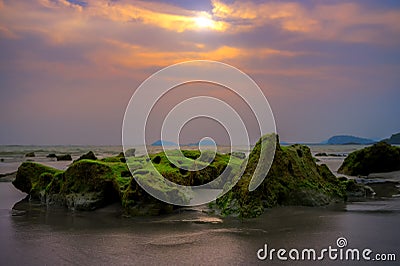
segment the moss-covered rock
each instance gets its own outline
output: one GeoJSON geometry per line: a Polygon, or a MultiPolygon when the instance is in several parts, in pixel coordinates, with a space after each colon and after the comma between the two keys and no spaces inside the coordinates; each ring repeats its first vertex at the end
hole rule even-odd
{"type": "Polygon", "coordinates": [[[91,151],[89,151],[89,152],[81,156],[76,160],[74,162],[82,160],[97,160],[97,158],[93,152],[91,151]]]}
{"type": "Polygon", "coordinates": [[[112,168],[112,166],[91,160],[82,160],[72,164],[64,173],[64,181],[60,188],[60,194],[65,196],[65,203],[70,209],[87,210],[95,209],[117,201],[120,199],[120,190],[116,175],[112,168]]]}
{"type": "Polygon", "coordinates": [[[39,181],[41,175],[45,173],[51,174],[55,174],[62,171],[37,163],[31,162],[23,162],[19,168],[16,175],[16,179],[12,182],[15,187],[23,192],[30,194],[31,190],[39,181]]]}
{"type": "MultiPolygon", "coordinates": [[[[241,164],[243,159],[226,154],[221,154],[217,153],[214,158],[208,166],[198,171],[190,171],[184,169],[196,169],[196,163],[199,170],[202,162],[203,161],[208,161],[207,152],[202,153],[198,150],[183,150],[182,152],[185,157],[192,160],[184,160],[176,159],[177,165],[170,162],[169,159],[164,152],[150,155],[150,159],[157,170],[166,178],[172,182],[180,185],[191,186],[196,186],[205,184],[210,182],[223,173],[231,158],[233,164],[241,164]],[[190,161],[199,159],[197,162],[190,161]]],[[[169,155],[170,158],[175,156],[169,155]]]]}
{"type": "Polygon", "coordinates": [[[388,172],[400,170],[400,148],[391,145],[385,142],[379,142],[369,147],[359,150],[353,152],[349,154],[340,167],[338,172],[343,174],[355,176],[360,175],[367,175],[371,173],[388,172]]]}
{"type": "Polygon", "coordinates": [[[220,210],[223,215],[238,215],[242,217],[255,217],[263,213],[266,208],[278,205],[296,205],[315,206],[326,205],[333,201],[343,201],[345,197],[345,188],[341,182],[330,172],[326,165],[317,165],[314,161],[309,148],[302,145],[294,145],[287,147],[281,147],[278,140],[275,155],[271,168],[266,177],[259,187],[253,191],[249,191],[248,187],[255,171],[262,147],[261,142],[271,140],[263,137],[258,142],[249,156],[246,168],[242,177],[232,190],[227,193],[216,201],[216,205],[220,210]]]}

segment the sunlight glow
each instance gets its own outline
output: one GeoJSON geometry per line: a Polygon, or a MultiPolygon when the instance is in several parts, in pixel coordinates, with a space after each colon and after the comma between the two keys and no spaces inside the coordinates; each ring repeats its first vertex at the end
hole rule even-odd
{"type": "Polygon", "coordinates": [[[200,16],[195,18],[195,22],[197,26],[197,27],[202,28],[214,28],[215,26],[215,22],[211,19],[209,15],[208,16],[203,14],[203,15],[200,16]]]}

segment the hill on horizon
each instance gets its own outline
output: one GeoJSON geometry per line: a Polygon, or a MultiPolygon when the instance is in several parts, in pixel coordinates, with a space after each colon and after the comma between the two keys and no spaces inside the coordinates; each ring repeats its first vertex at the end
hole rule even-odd
{"type": "Polygon", "coordinates": [[[359,137],[354,136],[350,135],[335,135],[337,136],[333,136],[327,140],[320,143],[323,144],[338,145],[355,144],[366,145],[376,143],[377,141],[370,139],[359,137]]]}
{"type": "Polygon", "coordinates": [[[170,141],[168,141],[158,140],[154,142],[150,145],[153,146],[177,146],[179,145],[175,143],[170,141]]]}
{"type": "Polygon", "coordinates": [[[395,133],[397,134],[392,134],[390,138],[382,140],[390,144],[400,144],[400,133],[395,133]]]}
{"type": "MultiPolygon", "coordinates": [[[[157,140],[150,145],[153,146],[179,146],[177,143],[170,141],[157,140]]],[[[185,144],[181,144],[181,146],[199,146],[199,144],[206,146],[213,146],[214,144],[214,142],[210,140],[202,140],[202,141],[194,143],[185,144]]]]}

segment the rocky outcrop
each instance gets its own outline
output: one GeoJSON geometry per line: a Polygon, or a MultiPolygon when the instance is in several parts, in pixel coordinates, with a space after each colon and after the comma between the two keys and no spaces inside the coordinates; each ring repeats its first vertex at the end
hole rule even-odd
{"type": "Polygon", "coordinates": [[[222,215],[237,215],[243,217],[255,217],[263,213],[266,208],[278,205],[295,205],[316,206],[325,205],[337,201],[344,201],[346,196],[344,184],[335,177],[330,171],[326,165],[317,165],[314,161],[309,148],[302,145],[294,145],[286,147],[281,147],[278,140],[275,155],[271,168],[261,185],[255,190],[250,192],[248,188],[261,152],[261,141],[268,141],[268,138],[263,137],[255,146],[249,157],[247,166],[242,177],[232,190],[227,193],[216,201],[216,206],[220,211],[222,215]]]}
{"type": "Polygon", "coordinates": [[[39,179],[42,174],[47,173],[53,175],[60,172],[59,170],[49,167],[37,163],[31,162],[23,162],[18,169],[15,180],[12,182],[15,187],[21,191],[30,194],[33,186],[38,183],[39,179]]]}
{"type": "MultiPolygon", "coordinates": [[[[188,171],[182,171],[168,161],[164,153],[151,154],[149,158],[143,157],[129,157],[131,169],[135,170],[133,177],[122,155],[96,160],[83,159],[72,163],[67,170],[63,171],[32,162],[24,162],[19,168],[13,185],[20,190],[29,194],[31,200],[36,200],[47,206],[64,206],[72,210],[94,210],[116,202],[120,203],[126,215],[154,215],[171,212],[175,206],[159,201],[150,195],[139,186],[135,179],[140,178],[146,179],[147,175],[152,174],[154,170],[152,162],[159,171],[174,183],[182,183],[188,185],[194,185],[207,183],[222,172],[225,168],[229,160],[229,155],[217,154],[211,165],[195,174],[188,171]]],[[[166,186],[165,192],[168,197],[184,197],[177,192],[166,186]]],[[[187,157],[196,158],[200,156],[200,151],[183,151],[187,157]]],[[[162,188],[162,181],[159,186],[162,188]]]]}
{"type": "Polygon", "coordinates": [[[65,206],[73,210],[93,210],[114,202],[120,199],[119,177],[117,172],[109,165],[90,160],[82,160],[72,164],[66,171],[62,171],[36,163],[30,162],[24,162],[19,168],[15,179],[13,183],[16,188],[30,195],[31,200],[40,200],[43,204],[50,205],[58,205],[65,206]]]}
{"type": "MultiPolygon", "coordinates": [[[[73,210],[93,210],[118,201],[126,215],[154,215],[171,212],[176,207],[157,200],[150,195],[139,186],[135,179],[147,180],[149,175],[153,175],[156,169],[172,182],[184,185],[200,185],[211,181],[225,170],[230,159],[239,169],[243,159],[243,154],[216,154],[210,165],[200,171],[194,172],[181,169],[169,161],[164,153],[159,153],[143,157],[128,157],[118,156],[95,160],[82,159],[73,163],[64,171],[59,170],[31,162],[25,162],[19,167],[16,178],[13,183],[18,189],[29,194],[31,199],[40,201],[47,206],[58,205],[65,206],[73,210]],[[132,175],[127,165],[129,165],[132,175]]],[[[335,177],[324,164],[320,166],[315,163],[309,148],[301,145],[294,145],[287,147],[276,146],[275,156],[272,166],[265,179],[257,189],[250,192],[249,185],[256,168],[261,152],[268,152],[271,147],[262,150],[261,142],[271,141],[276,135],[270,135],[262,137],[246,160],[248,163],[244,170],[244,174],[236,185],[215,203],[214,207],[223,215],[238,215],[242,217],[254,217],[264,212],[265,208],[281,205],[297,205],[316,206],[325,205],[335,201],[343,201],[346,196],[346,185],[335,177]]],[[[188,200],[176,190],[163,186],[162,181],[159,185],[162,193],[169,197],[179,197],[183,200],[188,200]]],[[[198,150],[182,151],[186,158],[196,159],[204,157],[198,150]]],[[[233,168],[228,171],[235,176],[239,170],[233,168]]],[[[176,162],[180,164],[187,164],[186,160],[176,162]]],[[[261,166],[261,172],[266,171],[261,166]]]]}
{"type": "Polygon", "coordinates": [[[359,150],[353,152],[349,154],[342,164],[338,170],[338,172],[344,174],[354,176],[362,175],[365,176],[371,173],[378,173],[395,171],[400,170],[400,148],[391,145],[385,142],[379,142],[369,147],[359,150]]]}
{"type": "Polygon", "coordinates": [[[76,160],[73,162],[76,162],[82,160],[97,160],[97,158],[93,152],[91,151],[89,151],[89,152],[81,156],[76,160]]]}

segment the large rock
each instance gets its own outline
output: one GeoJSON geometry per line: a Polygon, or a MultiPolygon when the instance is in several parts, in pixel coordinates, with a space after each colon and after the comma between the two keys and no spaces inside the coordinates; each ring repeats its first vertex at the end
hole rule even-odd
{"type": "Polygon", "coordinates": [[[349,154],[340,167],[338,171],[340,173],[353,176],[363,175],[367,175],[371,173],[375,173],[388,172],[400,170],[400,148],[391,145],[385,142],[380,142],[369,147],[359,150],[353,152],[349,154]]]}
{"type": "Polygon", "coordinates": [[[113,170],[110,166],[106,164],[88,160],[81,160],[73,164],[65,171],[63,181],[60,187],[60,194],[65,196],[66,204],[70,209],[85,210],[90,210],[105,206],[106,205],[118,201],[120,197],[119,187],[113,170]]]}
{"type": "Polygon", "coordinates": [[[270,170],[261,185],[255,190],[250,192],[248,188],[256,168],[259,157],[261,152],[266,152],[261,150],[261,141],[271,141],[270,138],[275,136],[265,136],[258,141],[250,155],[247,166],[242,177],[232,190],[227,193],[216,201],[216,205],[220,210],[222,215],[238,215],[242,217],[255,217],[263,213],[266,208],[278,205],[295,205],[316,206],[325,205],[335,201],[344,201],[346,195],[344,186],[330,171],[326,165],[317,165],[314,161],[309,148],[302,145],[294,145],[287,147],[281,147],[277,140],[275,156],[270,170]]]}
{"type": "Polygon", "coordinates": [[[61,171],[53,168],[42,165],[38,163],[30,162],[23,162],[18,169],[15,180],[12,182],[15,187],[23,192],[30,194],[32,187],[37,184],[41,175],[45,173],[54,174],[61,172],[61,171]]]}
{"type": "Polygon", "coordinates": [[[120,189],[118,179],[123,177],[118,176],[118,168],[117,170],[108,165],[94,161],[88,160],[82,160],[71,165],[65,172],[33,162],[24,162],[19,168],[13,184],[17,189],[29,194],[32,200],[40,200],[43,204],[50,205],[62,205],[75,210],[92,210],[120,200],[120,189]]]}

